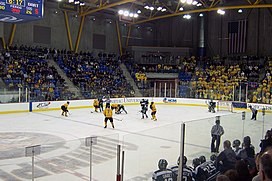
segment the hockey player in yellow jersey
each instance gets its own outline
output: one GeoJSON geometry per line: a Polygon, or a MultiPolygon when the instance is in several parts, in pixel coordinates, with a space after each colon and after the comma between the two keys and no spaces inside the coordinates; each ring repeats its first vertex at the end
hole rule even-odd
{"type": "Polygon", "coordinates": [[[116,111],[115,112],[115,114],[118,110],[118,104],[111,104],[111,109],[116,111]]]}
{"type": "Polygon", "coordinates": [[[107,106],[105,110],[104,109],[103,113],[105,117],[104,122],[104,128],[107,128],[107,121],[110,120],[112,127],[113,129],[114,127],[114,125],[112,116],[113,112],[112,114],[112,108],[111,110],[110,106],[107,106]]]}
{"type": "Polygon", "coordinates": [[[98,112],[99,104],[99,103],[98,99],[95,99],[93,103],[94,109],[95,107],[95,112],[98,112]]]}
{"type": "Polygon", "coordinates": [[[157,121],[156,114],[156,108],[154,102],[151,102],[150,108],[151,110],[151,114],[152,118],[151,119],[155,121],[157,121]]]}
{"type": "Polygon", "coordinates": [[[62,116],[66,116],[67,118],[68,108],[69,103],[67,100],[67,103],[66,103],[61,106],[62,114],[61,113],[62,116]]]}

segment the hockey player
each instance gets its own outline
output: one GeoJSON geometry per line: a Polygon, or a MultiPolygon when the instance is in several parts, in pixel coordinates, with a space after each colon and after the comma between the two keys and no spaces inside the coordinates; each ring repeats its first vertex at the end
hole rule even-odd
{"type": "Polygon", "coordinates": [[[194,158],[192,161],[192,163],[194,170],[198,167],[196,166],[199,166],[201,163],[199,159],[200,158],[194,158]]]}
{"type": "Polygon", "coordinates": [[[110,98],[108,98],[103,102],[106,102],[106,107],[110,105],[111,101],[110,98]]]}
{"type": "Polygon", "coordinates": [[[148,116],[146,112],[147,112],[148,108],[148,101],[146,102],[143,98],[141,102],[140,101],[141,108],[142,118],[143,120],[145,115],[146,117],[147,119],[148,117],[148,116]]]}
{"type": "Polygon", "coordinates": [[[152,181],[169,181],[173,180],[173,172],[169,169],[167,169],[168,162],[164,159],[160,159],[158,163],[159,170],[155,171],[152,176],[152,181]]]}
{"type": "Polygon", "coordinates": [[[217,176],[220,172],[216,169],[216,167],[214,163],[214,161],[207,161],[206,163],[206,159],[205,156],[200,156],[199,159],[201,164],[200,165],[196,167],[195,172],[195,177],[196,181],[215,181],[217,176]]]}
{"type": "Polygon", "coordinates": [[[112,127],[113,129],[114,127],[114,126],[112,114],[112,109],[111,111],[110,106],[107,106],[105,110],[104,109],[103,113],[105,117],[104,122],[104,128],[107,128],[107,121],[110,120],[112,127]]]}
{"type": "Polygon", "coordinates": [[[101,113],[103,110],[103,99],[101,98],[98,99],[99,103],[99,107],[101,113]]]}
{"type": "Polygon", "coordinates": [[[99,104],[99,103],[98,99],[95,99],[93,103],[94,109],[95,107],[95,112],[98,112],[99,104]]]}
{"type": "Polygon", "coordinates": [[[152,118],[151,119],[155,121],[157,121],[156,114],[156,108],[154,102],[151,102],[150,108],[152,112],[151,113],[152,118]]]}
{"type": "Polygon", "coordinates": [[[212,99],[208,104],[208,111],[214,113],[215,113],[216,102],[212,102],[214,101],[212,99]]]}
{"type": "Polygon", "coordinates": [[[258,111],[250,105],[249,107],[252,113],[252,117],[251,120],[256,120],[256,118],[258,111]]]}
{"type": "MultiPolygon", "coordinates": [[[[187,157],[185,156],[184,156],[183,163],[183,174],[182,179],[188,181],[194,181],[193,176],[193,172],[192,168],[191,168],[186,165],[187,161],[187,157]]],[[[180,158],[179,156],[177,163],[177,165],[172,167],[171,168],[171,169],[173,173],[173,181],[177,181],[178,172],[178,168],[180,163],[180,158]]]]}
{"type": "Polygon", "coordinates": [[[240,140],[236,139],[235,141],[234,139],[232,146],[234,151],[236,155],[236,156],[240,155],[241,150],[242,152],[242,147],[240,147],[241,143],[240,140]]]}
{"type": "MultiPolygon", "coordinates": [[[[116,113],[118,108],[118,104],[112,104],[111,107],[112,110],[115,110],[115,114],[116,113]]],[[[106,106],[110,105],[111,104],[106,104],[106,106]]]]}
{"type": "Polygon", "coordinates": [[[67,117],[67,113],[69,112],[68,109],[69,102],[67,100],[67,103],[66,103],[61,106],[62,114],[60,115],[65,116],[67,117]]]}
{"type": "Polygon", "coordinates": [[[123,111],[127,114],[127,112],[124,107],[124,105],[120,104],[118,104],[118,108],[116,114],[121,114],[122,110],[123,111]]]}

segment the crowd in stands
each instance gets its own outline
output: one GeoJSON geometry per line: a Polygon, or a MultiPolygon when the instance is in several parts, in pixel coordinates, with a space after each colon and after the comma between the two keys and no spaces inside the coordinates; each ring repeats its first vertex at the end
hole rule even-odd
{"type": "Polygon", "coordinates": [[[93,56],[92,54],[86,53],[80,53],[78,54],[59,54],[55,58],[55,60],[58,64],[64,71],[71,81],[78,87],[79,87],[85,98],[94,98],[100,96],[108,95],[115,98],[122,97],[129,97],[135,95],[132,87],[126,80],[120,67],[120,62],[115,54],[98,54],[98,57],[93,56]]]}
{"type": "Polygon", "coordinates": [[[35,101],[47,101],[63,99],[70,99],[73,95],[69,92],[64,80],[61,77],[53,66],[49,66],[47,60],[39,56],[42,54],[37,54],[29,49],[24,49],[24,51],[15,50],[11,51],[4,51],[0,53],[0,67],[1,71],[0,75],[5,83],[9,90],[15,90],[28,88],[30,100],[35,101]]]}
{"type": "MultiPolygon", "coordinates": [[[[208,181],[219,181],[224,178],[227,181],[268,181],[272,180],[272,129],[266,131],[265,139],[261,140],[260,145],[260,152],[256,153],[254,146],[252,146],[251,142],[251,138],[248,136],[244,137],[242,144],[242,147],[240,140],[234,140],[232,144],[230,140],[225,140],[223,144],[223,150],[218,155],[214,154],[210,155],[210,160],[206,160],[206,156],[200,156],[192,160],[192,165],[187,165],[187,158],[188,157],[184,156],[183,163],[183,180],[208,181]]],[[[177,165],[171,167],[167,167],[168,163],[165,159],[161,159],[158,164],[159,169],[153,173],[153,180],[155,181],[160,180],[160,177],[163,176],[177,180],[178,170],[180,163],[180,158],[178,158],[177,165]]]]}
{"type": "Polygon", "coordinates": [[[47,48],[39,46],[34,47],[23,45],[19,46],[15,45],[9,47],[9,49],[2,52],[0,58],[1,77],[5,83],[9,90],[17,90],[20,88],[26,89],[27,87],[30,94],[29,97],[34,101],[45,101],[69,99],[76,99],[75,94],[69,92],[64,80],[58,73],[54,66],[48,66],[48,59],[54,59],[72,82],[79,88],[85,98],[93,98],[106,95],[113,97],[118,97],[133,96],[134,92],[132,87],[126,80],[120,67],[119,68],[120,63],[115,53],[98,53],[96,58],[93,53],[85,52],[74,53],[70,51],[47,48]]]}
{"type": "MultiPolygon", "coordinates": [[[[244,92],[241,96],[243,101],[258,103],[272,103],[272,89],[271,91],[272,84],[271,80],[272,62],[269,57],[265,57],[249,56],[221,58],[218,56],[212,57],[205,57],[201,59],[193,56],[188,58],[187,57],[176,57],[172,57],[174,60],[174,64],[148,63],[139,63],[135,64],[132,58],[126,58],[125,63],[135,81],[139,88],[145,90],[152,89],[147,77],[147,73],[179,73],[179,97],[186,97],[210,99],[216,99],[229,101],[233,100],[238,100],[239,88],[240,84],[244,92]],[[245,92],[246,88],[248,92],[246,97],[245,92]],[[235,97],[232,96],[234,92],[235,97]]],[[[147,59],[156,59],[160,60],[166,57],[162,56],[149,54],[147,55],[143,55],[142,58],[147,59]]]]}
{"type": "Polygon", "coordinates": [[[195,72],[195,81],[192,81],[191,85],[193,90],[195,90],[195,97],[197,98],[226,100],[232,100],[233,85],[234,86],[239,86],[239,83],[248,81],[246,75],[242,72],[240,67],[237,65],[228,67],[219,65],[217,66],[211,65],[211,66],[207,68],[204,70],[200,68],[197,68],[195,72]]]}

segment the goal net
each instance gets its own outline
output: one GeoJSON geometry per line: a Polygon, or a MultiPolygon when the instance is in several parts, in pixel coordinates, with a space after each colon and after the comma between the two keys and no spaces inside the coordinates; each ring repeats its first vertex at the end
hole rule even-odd
{"type": "Polygon", "coordinates": [[[233,112],[233,105],[231,101],[225,101],[219,100],[217,104],[217,111],[226,111],[233,112]]]}

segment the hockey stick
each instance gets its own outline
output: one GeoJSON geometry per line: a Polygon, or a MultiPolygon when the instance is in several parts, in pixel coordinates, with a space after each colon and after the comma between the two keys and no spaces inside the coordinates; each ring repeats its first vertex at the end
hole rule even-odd
{"type": "Polygon", "coordinates": [[[122,119],[114,118],[112,118],[118,121],[123,121],[123,117],[122,119]]]}

